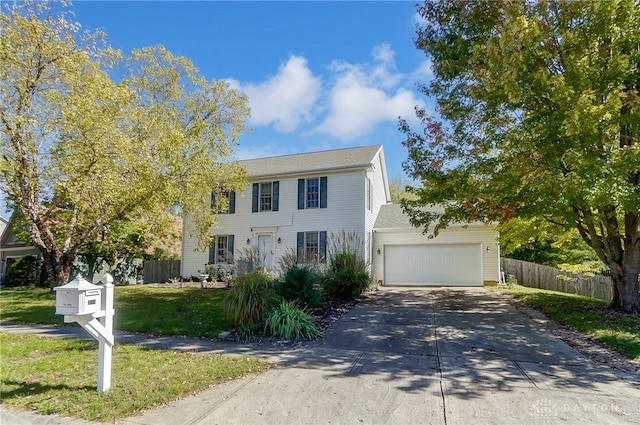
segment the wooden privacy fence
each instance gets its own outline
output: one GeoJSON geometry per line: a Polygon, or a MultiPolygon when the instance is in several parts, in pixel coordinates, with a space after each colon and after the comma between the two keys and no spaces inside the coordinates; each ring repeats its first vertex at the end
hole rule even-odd
{"type": "Polygon", "coordinates": [[[521,285],[534,288],[545,289],[568,293],[576,294],[599,299],[607,301],[611,301],[613,296],[612,287],[612,282],[610,276],[596,276],[590,277],[562,271],[554,268],[524,261],[506,258],[501,258],[501,264],[503,272],[506,276],[513,275],[521,285]],[[559,275],[570,277],[570,280],[558,278],[559,275]]]}
{"type": "Polygon", "coordinates": [[[180,267],[181,263],[180,260],[152,260],[150,261],[144,261],[143,274],[144,283],[157,283],[169,281],[172,278],[180,278],[180,267]]]}

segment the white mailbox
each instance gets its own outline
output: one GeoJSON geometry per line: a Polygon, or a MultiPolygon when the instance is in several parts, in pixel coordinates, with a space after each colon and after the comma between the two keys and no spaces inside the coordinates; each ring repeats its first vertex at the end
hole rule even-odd
{"type": "Polygon", "coordinates": [[[101,299],[102,287],[92,284],[86,280],[78,273],[75,279],[65,285],[53,288],[56,293],[56,314],[65,315],[83,315],[95,313],[101,311],[101,299]]]}

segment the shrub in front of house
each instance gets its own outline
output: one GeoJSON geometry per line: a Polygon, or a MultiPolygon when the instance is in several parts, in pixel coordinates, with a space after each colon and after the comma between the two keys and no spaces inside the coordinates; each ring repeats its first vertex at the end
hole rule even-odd
{"type": "Polygon", "coordinates": [[[234,326],[263,323],[264,316],[274,296],[273,287],[273,280],[271,276],[261,271],[253,271],[244,274],[238,277],[235,283],[223,300],[222,305],[224,315],[226,320],[234,326]]]}
{"type": "Polygon", "coordinates": [[[282,278],[275,283],[275,294],[289,301],[299,301],[301,305],[313,307],[318,306],[321,302],[321,275],[314,269],[310,267],[302,265],[295,265],[287,268],[282,278]]]}
{"type": "Polygon", "coordinates": [[[370,277],[367,271],[355,268],[346,268],[328,272],[323,282],[323,290],[326,298],[340,300],[355,300],[366,290],[370,282],[370,277]]]}
{"type": "Polygon", "coordinates": [[[301,308],[293,301],[282,300],[271,312],[265,323],[265,334],[283,338],[290,341],[300,338],[312,339],[321,336],[322,333],[316,326],[314,317],[309,314],[301,308]]]}
{"type": "Polygon", "coordinates": [[[9,287],[37,285],[37,273],[39,265],[35,256],[31,255],[27,255],[19,259],[15,262],[7,273],[3,285],[9,287]]]}

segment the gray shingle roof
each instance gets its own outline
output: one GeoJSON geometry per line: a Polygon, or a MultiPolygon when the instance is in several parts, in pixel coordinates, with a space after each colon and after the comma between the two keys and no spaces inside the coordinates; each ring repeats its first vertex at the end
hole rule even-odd
{"type": "Polygon", "coordinates": [[[368,146],[288,155],[238,161],[240,165],[244,166],[250,178],[292,174],[309,174],[317,172],[364,168],[370,167],[375,155],[382,149],[381,145],[368,146]]]}
{"type": "MultiPolygon", "coordinates": [[[[408,216],[404,213],[400,204],[387,204],[381,206],[374,226],[375,229],[416,229],[411,224],[408,216]]],[[[431,205],[423,208],[428,211],[437,212],[443,212],[443,207],[435,205],[431,205]]]]}
{"type": "Polygon", "coordinates": [[[384,229],[399,228],[405,229],[414,227],[409,223],[409,218],[403,211],[401,205],[397,204],[389,204],[381,206],[375,223],[374,228],[384,229]]]}

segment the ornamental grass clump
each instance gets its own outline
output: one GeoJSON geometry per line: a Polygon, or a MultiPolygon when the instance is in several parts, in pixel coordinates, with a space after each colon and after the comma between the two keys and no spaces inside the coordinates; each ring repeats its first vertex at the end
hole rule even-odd
{"type": "Polygon", "coordinates": [[[223,312],[226,320],[233,325],[261,324],[270,302],[274,295],[271,276],[261,271],[253,271],[238,277],[234,285],[229,291],[222,302],[223,312]]]}
{"type": "Polygon", "coordinates": [[[311,339],[319,337],[323,334],[316,326],[314,317],[309,314],[298,306],[296,302],[283,300],[280,304],[273,309],[265,324],[265,334],[271,335],[289,340],[294,340],[300,338],[311,339]]]}
{"type": "Polygon", "coordinates": [[[362,240],[355,232],[343,232],[336,235],[332,234],[330,240],[329,265],[323,284],[324,293],[327,298],[345,300],[353,300],[357,298],[366,290],[370,283],[370,277],[368,271],[368,266],[364,258],[364,244],[362,240]]]}

